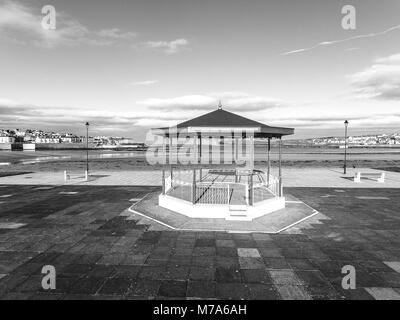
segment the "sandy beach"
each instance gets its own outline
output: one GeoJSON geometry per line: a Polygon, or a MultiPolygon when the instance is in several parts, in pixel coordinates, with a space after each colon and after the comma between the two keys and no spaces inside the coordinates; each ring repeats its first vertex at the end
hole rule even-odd
{"type": "MultiPolygon", "coordinates": [[[[32,172],[54,172],[68,170],[83,170],[86,166],[86,150],[50,150],[48,151],[22,152],[23,151],[0,151],[0,172],[13,172],[17,171],[32,172]]],[[[90,150],[89,154],[90,168],[95,171],[116,171],[120,170],[127,171],[161,169],[162,165],[150,165],[146,158],[146,153],[142,151],[123,151],[101,150],[90,150]]],[[[299,168],[318,168],[325,167],[334,168],[343,166],[344,151],[342,149],[322,148],[283,148],[282,163],[284,167],[299,168]]],[[[348,150],[347,164],[349,168],[371,168],[394,167],[400,165],[400,149],[392,148],[356,148],[348,150]]],[[[255,151],[255,166],[259,168],[266,166],[266,154],[262,147],[255,151]]],[[[278,156],[276,148],[271,150],[271,158],[272,166],[277,166],[278,156]]]]}

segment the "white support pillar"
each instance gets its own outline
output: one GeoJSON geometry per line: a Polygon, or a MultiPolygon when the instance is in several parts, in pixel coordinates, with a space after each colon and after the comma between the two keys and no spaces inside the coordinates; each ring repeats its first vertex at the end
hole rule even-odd
{"type": "Polygon", "coordinates": [[[279,197],[282,197],[283,195],[282,175],[282,139],[280,136],[279,141],[279,197]]]}
{"type": "Polygon", "coordinates": [[[168,151],[169,157],[170,173],[171,179],[171,181],[173,176],[172,157],[173,157],[172,150],[172,146],[173,144],[171,135],[169,133],[168,139],[169,137],[169,149],[168,147],[169,153],[168,151]]]}
{"type": "MultiPolygon", "coordinates": [[[[239,139],[236,137],[234,142],[235,144],[234,143],[235,155],[235,164],[238,160],[239,154],[239,139]]],[[[240,146],[242,149],[242,143],[240,146]]],[[[242,152],[242,151],[241,149],[241,154],[242,152]]]]}
{"type": "Polygon", "coordinates": [[[192,171],[193,178],[192,185],[192,204],[195,204],[196,202],[196,171],[194,168],[192,171]]]}
{"type": "Polygon", "coordinates": [[[199,155],[198,150],[199,152],[198,148],[198,144],[197,141],[198,137],[196,132],[193,136],[193,149],[194,153],[193,158],[193,163],[191,164],[198,164],[199,155]]]}
{"type": "Polygon", "coordinates": [[[245,185],[246,194],[245,199],[246,205],[249,205],[249,184],[247,180],[247,183],[245,185]]]}
{"type": "Polygon", "coordinates": [[[267,155],[267,166],[268,164],[267,169],[267,187],[269,187],[270,181],[270,173],[271,169],[270,162],[270,156],[271,142],[271,138],[268,138],[267,155]]]}
{"type": "Polygon", "coordinates": [[[251,147],[250,151],[251,153],[250,155],[251,169],[254,169],[254,134],[250,135],[250,143],[251,147]]]}
{"type": "Polygon", "coordinates": [[[231,132],[231,150],[232,162],[230,163],[235,164],[237,160],[235,156],[235,139],[234,132],[231,132]]]}
{"type": "Polygon", "coordinates": [[[163,166],[162,173],[162,194],[165,195],[165,170],[163,166]]]}
{"type": "Polygon", "coordinates": [[[199,142],[198,147],[198,154],[199,158],[198,159],[198,163],[201,163],[202,155],[202,138],[201,133],[199,134],[198,135],[199,142]]]}
{"type": "Polygon", "coordinates": [[[202,171],[202,166],[201,168],[202,162],[202,137],[200,132],[199,139],[199,159],[198,163],[200,164],[199,175],[199,181],[202,181],[203,176],[202,171]]]}
{"type": "Polygon", "coordinates": [[[252,171],[250,172],[249,181],[250,179],[249,184],[249,205],[252,206],[254,202],[254,195],[253,180],[253,176],[252,171]]]}

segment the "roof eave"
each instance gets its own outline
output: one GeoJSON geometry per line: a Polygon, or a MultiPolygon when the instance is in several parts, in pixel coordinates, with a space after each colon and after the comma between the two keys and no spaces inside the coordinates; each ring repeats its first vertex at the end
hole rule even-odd
{"type": "Polygon", "coordinates": [[[294,134],[294,128],[278,127],[262,127],[260,133],[260,135],[266,135],[281,136],[290,135],[294,134]]]}
{"type": "MultiPolygon", "coordinates": [[[[261,127],[259,131],[254,131],[255,136],[262,137],[280,137],[294,134],[294,128],[278,127],[261,127]]],[[[167,127],[162,128],[151,128],[152,134],[156,135],[169,136],[169,134],[184,133],[189,133],[193,134],[193,132],[189,132],[187,128],[167,127]]],[[[206,134],[211,133],[217,133],[214,131],[209,132],[206,130],[201,130],[198,132],[206,134]]],[[[242,127],[245,132],[250,127],[242,127]]],[[[221,129],[225,129],[222,126],[221,129]]]]}

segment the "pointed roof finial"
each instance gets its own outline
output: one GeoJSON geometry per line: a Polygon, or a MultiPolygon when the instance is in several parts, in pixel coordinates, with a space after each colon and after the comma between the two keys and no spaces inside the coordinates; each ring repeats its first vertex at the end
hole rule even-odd
{"type": "Polygon", "coordinates": [[[218,109],[222,110],[220,109],[222,109],[222,104],[220,99],[219,102],[218,109]]]}

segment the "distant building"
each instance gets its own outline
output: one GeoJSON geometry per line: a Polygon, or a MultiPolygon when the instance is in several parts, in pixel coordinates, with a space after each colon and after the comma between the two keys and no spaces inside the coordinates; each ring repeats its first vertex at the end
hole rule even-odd
{"type": "Polygon", "coordinates": [[[56,138],[42,137],[36,137],[35,142],[36,143],[60,143],[60,139],[56,138]]]}
{"type": "Polygon", "coordinates": [[[118,141],[120,145],[131,145],[135,144],[134,139],[128,138],[122,138],[118,141]]]}
{"type": "Polygon", "coordinates": [[[11,136],[4,135],[0,135],[0,143],[15,143],[16,140],[15,137],[11,136]]]}
{"type": "Polygon", "coordinates": [[[14,134],[16,137],[21,137],[21,138],[25,137],[26,132],[24,131],[20,131],[20,129],[15,129],[14,134]]]}
{"type": "Polygon", "coordinates": [[[62,135],[61,138],[60,137],[62,143],[77,143],[81,142],[81,140],[78,136],[71,134],[65,134],[67,135],[62,135]]]}

